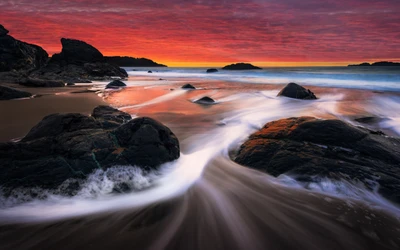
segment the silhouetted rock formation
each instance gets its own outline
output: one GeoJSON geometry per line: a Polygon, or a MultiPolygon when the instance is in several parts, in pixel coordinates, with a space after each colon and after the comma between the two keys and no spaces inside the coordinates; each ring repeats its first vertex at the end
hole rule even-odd
{"type": "Polygon", "coordinates": [[[33,87],[63,87],[66,85],[64,81],[60,80],[55,80],[39,79],[28,77],[29,78],[24,78],[19,81],[19,84],[24,86],[33,87]]]}
{"type": "Polygon", "coordinates": [[[312,92],[308,89],[306,89],[303,87],[295,83],[290,83],[282,89],[278,94],[277,96],[284,96],[297,99],[309,99],[307,100],[317,99],[313,92],[312,92]]]}
{"type": "Polygon", "coordinates": [[[254,70],[263,69],[261,68],[248,63],[237,63],[235,64],[228,65],[222,68],[222,69],[227,70],[254,70]]]}
{"type": "Polygon", "coordinates": [[[1,86],[0,84],[0,100],[9,100],[13,99],[30,97],[33,95],[31,93],[4,86],[1,86]]]}
{"type": "Polygon", "coordinates": [[[105,169],[118,165],[132,165],[139,166],[145,169],[154,169],[162,164],[176,159],[180,157],[179,143],[174,134],[166,127],[160,123],[150,118],[144,117],[131,120],[131,115],[106,106],[101,106],[94,109],[92,116],[87,116],[80,114],[54,114],[47,116],[35,126],[31,130],[19,143],[0,143],[0,182],[3,187],[10,190],[16,187],[31,187],[56,188],[66,180],[72,178],[81,179],[97,169],[105,169]]]}
{"type": "Polygon", "coordinates": [[[104,80],[109,79],[112,77],[119,77],[124,78],[128,76],[125,70],[118,67],[118,66],[106,63],[102,54],[94,47],[82,41],[62,38],[61,41],[62,45],[62,49],[61,53],[53,55],[48,64],[39,70],[32,73],[32,76],[37,78],[54,79],[61,79],[69,83],[81,82],[87,80],[104,80]]]}
{"type": "Polygon", "coordinates": [[[380,186],[379,192],[387,198],[396,202],[400,202],[400,148],[396,145],[400,145],[400,139],[382,136],[366,129],[357,128],[339,120],[321,120],[311,117],[301,117],[283,119],[268,123],[260,130],[253,134],[249,138],[240,148],[235,160],[237,163],[266,172],[275,176],[282,174],[288,174],[302,182],[312,182],[314,178],[328,177],[332,179],[344,179],[364,182],[366,186],[373,190],[370,180],[376,180],[380,186]]]}
{"type": "Polygon", "coordinates": [[[121,67],[167,67],[166,65],[160,64],[157,63],[152,60],[145,58],[137,58],[125,56],[107,56],[109,57],[105,57],[105,61],[111,64],[113,64],[117,65],[121,67]]]}
{"type": "Polygon", "coordinates": [[[30,44],[14,39],[12,36],[8,35],[8,31],[0,24],[0,72],[10,71],[14,70],[21,71],[27,71],[29,72],[35,69],[37,69],[45,65],[48,59],[48,55],[46,51],[40,47],[36,45],[30,44]]]}
{"type": "Polygon", "coordinates": [[[186,84],[181,87],[183,89],[197,89],[192,85],[190,84],[186,84]]]}
{"type": "Polygon", "coordinates": [[[369,66],[400,66],[400,63],[394,62],[382,61],[380,62],[376,62],[371,64],[366,62],[359,64],[355,64],[347,65],[350,67],[357,67],[364,66],[368,67],[369,66]]]}
{"type": "Polygon", "coordinates": [[[125,87],[126,85],[125,83],[119,80],[115,80],[113,81],[108,84],[107,84],[105,88],[108,89],[116,89],[121,87],[125,87]]]}
{"type": "Polygon", "coordinates": [[[218,72],[218,70],[214,68],[210,68],[212,69],[207,69],[206,73],[213,73],[218,72]]]}
{"type": "Polygon", "coordinates": [[[207,96],[203,97],[199,99],[194,101],[195,102],[193,103],[202,104],[208,105],[217,103],[215,102],[216,101],[211,98],[207,96]]]}

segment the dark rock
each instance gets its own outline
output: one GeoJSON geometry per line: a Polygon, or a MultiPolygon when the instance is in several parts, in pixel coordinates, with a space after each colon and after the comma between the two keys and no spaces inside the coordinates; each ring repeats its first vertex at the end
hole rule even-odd
{"type": "Polygon", "coordinates": [[[108,89],[116,89],[121,87],[125,87],[126,85],[125,83],[119,80],[115,80],[113,81],[108,84],[107,84],[105,88],[108,89]]]}
{"type": "Polygon", "coordinates": [[[396,202],[400,202],[400,147],[400,139],[382,136],[365,129],[354,127],[339,120],[320,120],[310,117],[300,117],[284,119],[268,123],[259,131],[253,134],[249,138],[240,148],[235,160],[237,163],[269,173],[275,176],[282,174],[288,174],[300,181],[310,181],[315,177],[327,177],[333,179],[346,179],[352,181],[362,181],[370,190],[374,188],[370,180],[376,180],[380,186],[379,192],[387,198],[396,202]]]}
{"type": "Polygon", "coordinates": [[[4,28],[4,26],[0,24],[0,36],[4,36],[8,34],[10,32],[8,30],[4,28]]]}
{"type": "MultiPolygon", "coordinates": [[[[168,128],[153,119],[144,117],[130,120],[130,115],[112,108],[102,106],[95,109],[91,117],[80,114],[54,114],[46,117],[38,124],[19,142],[0,143],[0,182],[4,189],[9,189],[20,187],[27,187],[56,188],[66,180],[71,178],[80,179],[84,178],[98,168],[105,170],[115,165],[132,165],[139,166],[145,169],[155,169],[161,164],[179,158],[180,153],[178,140],[168,128]]],[[[73,189],[79,189],[78,185],[73,189]]]]}
{"type": "Polygon", "coordinates": [[[295,83],[290,83],[284,87],[278,94],[277,96],[284,96],[297,99],[306,99],[308,100],[317,99],[313,92],[312,92],[308,89],[306,89],[303,87],[295,83]]]}
{"type": "Polygon", "coordinates": [[[183,89],[197,89],[192,85],[190,84],[186,84],[181,87],[183,89]]]}
{"type": "Polygon", "coordinates": [[[380,61],[382,62],[375,62],[371,64],[366,62],[359,64],[352,64],[347,66],[352,67],[358,67],[362,66],[360,67],[377,66],[386,66],[384,67],[390,66],[388,67],[395,66],[400,66],[400,63],[396,62],[380,61]]]}
{"type": "Polygon", "coordinates": [[[32,94],[27,92],[15,89],[0,85],[0,100],[9,100],[13,99],[31,97],[32,95],[32,94]]]}
{"type": "Polygon", "coordinates": [[[194,101],[195,102],[193,103],[202,104],[208,105],[217,103],[215,102],[216,101],[211,98],[207,96],[203,97],[199,99],[194,101]]]}
{"type": "Polygon", "coordinates": [[[119,56],[113,56],[109,57],[105,57],[106,62],[108,63],[117,65],[121,67],[167,67],[166,65],[160,64],[157,63],[149,59],[145,58],[136,58],[124,56],[123,57],[119,56]]]}
{"type": "Polygon", "coordinates": [[[205,72],[210,73],[218,72],[218,70],[214,68],[210,68],[212,69],[206,69],[208,70],[205,72]]]}
{"type": "Polygon", "coordinates": [[[28,77],[21,80],[20,80],[19,84],[24,86],[33,87],[63,87],[65,86],[65,82],[60,80],[53,80],[37,79],[28,77]]]}
{"type": "Polygon", "coordinates": [[[70,86],[75,86],[75,83],[71,82],[69,82],[65,85],[70,86]]]}
{"type": "Polygon", "coordinates": [[[389,118],[384,118],[372,116],[368,116],[366,117],[362,117],[354,119],[356,121],[360,123],[367,124],[375,124],[383,121],[387,121],[388,119],[389,118]]]}
{"type": "Polygon", "coordinates": [[[48,59],[48,53],[40,47],[36,45],[26,43],[15,39],[11,36],[7,35],[8,31],[4,27],[0,25],[0,72],[10,71],[14,70],[21,71],[29,71],[40,68],[46,64],[48,59]]]}
{"type": "Polygon", "coordinates": [[[152,71],[148,71],[148,73],[154,73],[152,71]]]}
{"type": "Polygon", "coordinates": [[[258,67],[248,63],[237,63],[235,64],[231,64],[224,67],[221,69],[228,70],[258,70],[263,68],[258,67]]]}

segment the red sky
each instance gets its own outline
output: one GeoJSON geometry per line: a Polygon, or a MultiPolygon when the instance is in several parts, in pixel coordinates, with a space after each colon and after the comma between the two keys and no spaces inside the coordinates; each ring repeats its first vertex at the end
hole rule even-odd
{"type": "Polygon", "coordinates": [[[52,54],[61,51],[60,37],[64,37],[84,40],[97,48],[105,55],[125,55],[137,57],[146,57],[171,66],[188,66],[199,65],[218,66],[228,63],[243,61],[262,65],[291,65],[302,64],[307,65],[346,64],[350,62],[377,61],[381,60],[400,61],[400,0],[242,0],[199,0],[195,1],[185,0],[67,0],[1,0],[0,5],[0,23],[6,27],[15,38],[31,43],[38,44],[52,54]]]}

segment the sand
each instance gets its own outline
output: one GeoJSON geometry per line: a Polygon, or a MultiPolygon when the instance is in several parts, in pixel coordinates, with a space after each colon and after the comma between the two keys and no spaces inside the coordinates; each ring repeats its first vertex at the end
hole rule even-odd
{"type": "Polygon", "coordinates": [[[26,135],[34,125],[35,125],[44,117],[50,114],[57,113],[78,113],[89,114],[92,112],[93,108],[99,105],[108,105],[105,101],[94,92],[80,93],[72,93],[75,92],[86,91],[90,86],[86,85],[80,86],[74,86],[62,88],[21,88],[20,86],[13,84],[1,84],[29,92],[38,96],[34,98],[18,99],[14,100],[0,101],[0,115],[1,119],[0,128],[0,142],[5,142],[13,139],[17,139],[26,135]]]}

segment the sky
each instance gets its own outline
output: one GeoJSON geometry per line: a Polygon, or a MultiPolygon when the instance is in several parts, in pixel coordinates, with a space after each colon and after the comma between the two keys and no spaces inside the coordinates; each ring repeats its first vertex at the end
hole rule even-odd
{"type": "Polygon", "coordinates": [[[50,55],[61,51],[60,38],[64,37],[82,40],[96,47],[105,55],[121,55],[149,58],[169,66],[219,66],[236,62],[250,62],[258,66],[336,65],[387,60],[400,62],[400,0],[228,0],[112,0],[0,0],[0,23],[10,31],[10,35],[17,39],[42,46],[50,55]]]}

